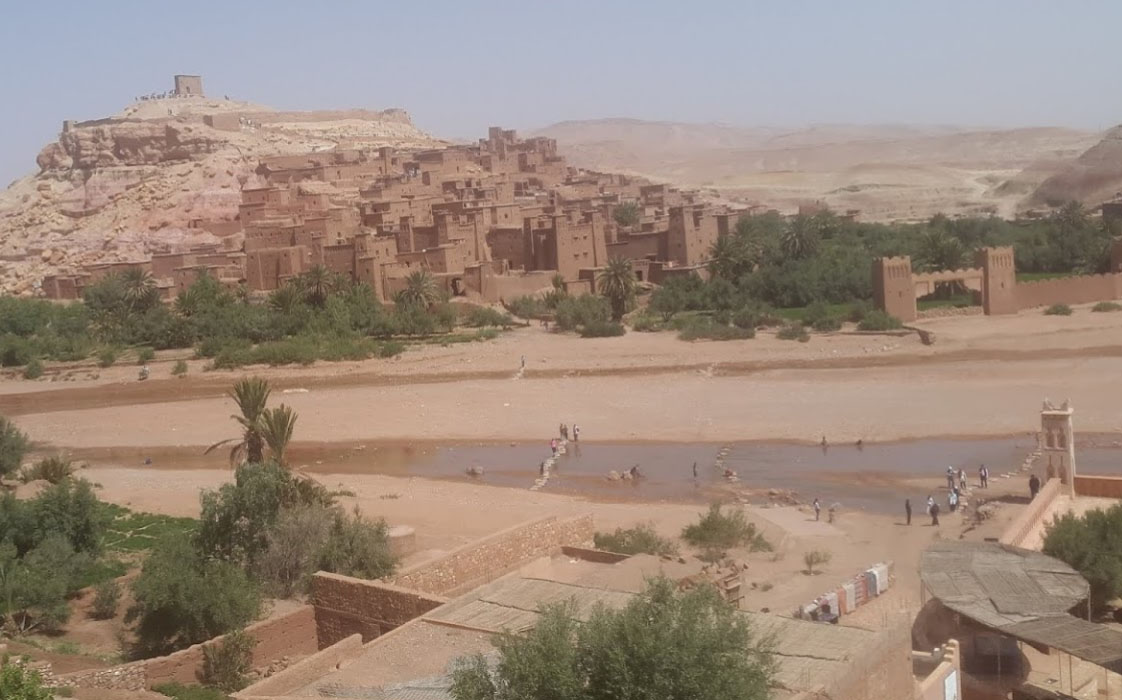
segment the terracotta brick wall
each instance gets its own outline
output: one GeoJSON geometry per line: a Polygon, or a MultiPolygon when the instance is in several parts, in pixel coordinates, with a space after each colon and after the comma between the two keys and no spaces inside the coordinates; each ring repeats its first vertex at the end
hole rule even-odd
{"type": "Polygon", "coordinates": [[[499,577],[528,560],[558,551],[563,546],[581,546],[591,543],[594,532],[592,517],[586,515],[565,520],[550,517],[511,528],[479,541],[453,551],[440,559],[420,565],[390,578],[387,582],[405,588],[444,595],[454,595],[499,577]]]}
{"type": "Polygon", "coordinates": [[[360,635],[365,643],[447,602],[446,598],[406,589],[390,584],[321,572],[314,575],[311,598],[315,611],[316,634],[321,650],[354,634],[360,635]]]}

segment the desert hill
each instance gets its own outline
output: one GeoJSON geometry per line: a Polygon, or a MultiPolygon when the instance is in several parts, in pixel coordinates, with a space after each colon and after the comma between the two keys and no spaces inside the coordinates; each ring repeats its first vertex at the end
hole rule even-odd
{"type": "Polygon", "coordinates": [[[874,126],[826,125],[797,129],[760,128],[618,119],[562,122],[540,130],[535,134],[556,138],[561,149],[576,165],[603,170],[628,172],[687,186],[710,188],[727,197],[789,211],[808,201],[823,201],[838,211],[858,209],[865,220],[918,219],[940,212],[949,214],[991,212],[1009,216],[1030,203],[1026,199],[1044,180],[1058,173],[1100,138],[1093,132],[1059,128],[984,129],[949,126],[878,125],[874,126]]]}
{"type": "Polygon", "coordinates": [[[232,220],[237,213],[241,188],[254,180],[253,172],[262,156],[305,153],[339,146],[417,148],[444,145],[416,128],[403,110],[352,110],[305,112],[281,112],[249,103],[199,97],[169,98],[139,101],[113,117],[85,122],[67,122],[57,141],[44,147],[37,158],[39,173],[15,181],[0,197],[0,291],[27,292],[33,282],[59,268],[104,261],[135,259],[159,248],[214,240],[205,230],[189,226],[193,220],[232,220]]]}
{"type": "Polygon", "coordinates": [[[1075,199],[1092,206],[1122,196],[1122,125],[1107,131],[1100,140],[1061,170],[1042,181],[1032,194],[1030,202],[1040,205],[1052,205],[1075,199]]]}

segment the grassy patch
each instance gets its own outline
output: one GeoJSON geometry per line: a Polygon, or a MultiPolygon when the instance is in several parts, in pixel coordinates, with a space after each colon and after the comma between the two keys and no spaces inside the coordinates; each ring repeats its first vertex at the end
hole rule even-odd
{"type": "MultiPolygon", "coordinates": [[[[774,313],[785,320],[803,322],[806,316],[809,307],[803,307],[783,308],[775,309],[774,313]]],[[[839,304],[820,304],[818,308],[825,312],[825,315],[845,318],[849,315],[852,305],[851,303],[841,303],[839,304]]]]}
{"type": "Polygon", "coordinates": [[[595,532],[594,537],[594,543],[597,549],[622,554],[676,555],[678,550],[674,542],[657,534],[652,524],[641,524],[628,529],[618,528],[613,532],[595,532]]]}
{"type": "Polygon", "coordinates": [[[197,524],[194,519],[135,512],[113,504],[103,504],[103,508],[109,513],[111,519],[106,529],[105,540],[106,551],[126,553],[149,551],[158,540],[168,535],[192,532],[197,524]]]}
{"type": "Polygon", "coordinates": [[[1044,315],[1049,315],[1070,316],[1073,312],[1070,306],[1063,304],[1054,304],[1043,311],[1044,315]]]}
{"type": "Polygon", "coordinates": [[[1113,312],[1122,311],[1122,305],[1114,302],[1105,301],[1095,304],[1090,311],[1097,312],[1113,312]]]}

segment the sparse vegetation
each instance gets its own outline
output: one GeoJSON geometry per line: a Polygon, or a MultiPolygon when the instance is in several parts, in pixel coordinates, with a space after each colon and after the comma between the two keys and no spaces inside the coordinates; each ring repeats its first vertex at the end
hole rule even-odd
{"type": "Polygon", "coordinates": [[[1115,302],[1104,301],[1095,304],[1090,311],[1095,312],[1113,312],[1122,311],[1122,305],[1115,302]]]}
{"type": "Polygon", "coordinates": [[[631,201],[622,203],[613,209],[612,215],[614,220],[619,226],[628,227],[637,225],[640,221],[642,211],[638,202],[631,201]]]}
{"type": "Polygon", "coordinates": [[[145,346],[137,349],[137,365],[143,365],[149,363],[155,358],[155,350],[151,347],[145,346]]]}
{"type": "Polygon", "coordinates": [[[116,349],[111,347],[106,347],[99,351],[97,357],[97,365],[102,368],[107,368],[115,364],[118,356],[118,353],[116,349]]]}
{"type": "Polygon", "coordinates": [[[185,360],[180,359],[176,361],[173,367],[172,372],[173,375],[181,378],[187,375],[188,371],[188,366],[185,360]]]}
{"type": "Polygon", "coordinates": [[[727,511],[722,509],[721,504],[713,503],[707,512],[701,516],[698,523],[689,525],[683,530],[682,537],[688,543],[700,548],[716,548],[724,550],[737,547],[746,547],[752,552],[772,550],[772,546],[757,529],[754,523],[748,521],[743,511],[735,507],[727,511]]]}
{"type": "Polygon", "coordinates": [[[68,478],[74,473],[75,469],[71,461],[59,456],[52,456],[44,459],[31,466],[25,467],[19,472],[19,479],[24,483],[37,480],[42,480],[57,484],[68,478]]]}
{"type": "Polygon", "coordinates": [[[154,691],[177,700],[228,700],[228,696],[219,690],[198,685],[185,685],[175,682],[152,686],[154,691]]]}
{"type": "Polygon", "coordinates": [[[240,628],[229,633],[218,643],[203,647],[203,680],[206,685],[228,693],[236,692],[247,686],[247,675],[252,669],[252,654],[257,641],[240,628]]]}
{"type": "Polygon", "coordinates": [[[874,309],[866,312],[858,324],[858,330],[863,331],[876,331],[880,332],[899,329],[902,328],[902,323],[899,319],[884,312],[878,309],[874,309]]]}
{"type": "Polygon", "coordinates": [[[95,596],[91,610],[92,616],[96,619],[111,619],[116,616],[120,599],[120,585],[114,580],[108,580],[102,582],[95,587],[95,596]]]}
{"type": "Polygon", "coordinates": [[[627,332],[621,323],[613,322],[602,322],[598,321],[585,325],[579,329],[579,333],[582,338],[611,337],[623,336],[627,332]]]}
{"type": "Polygon", "coordinates": [[[594,533],[594,543],[597,549],[623,554],[648,554],[660,556],[671,556],[677,554],[678,549],[674,542],[659,535],[651,523],[643,523],[626,529],[618,528],[612,533],[598,532],[594,533]]]}
{"type": "Polygon", "coordinates": [[[1065,304],[1055,304],[1050,306],[1043,311],[1044,315],[1050,315],[1069,316],[1074,312],[1071,307],[1065,304]]]}
{"type": "Polygon", "coordinates": [[[27,363],[22,373],[23,378],[30,380],[37,379],[43,375],[43,366],[41,362],[38,358],[31,358],[27,363]]]}
{"type": "Polygon", "coordinates": [[[27,436],[5,417],[0,416],[0,477],[4,477],[18,470],[30,446],[27,436]]]}
{"type": "Polygon", "coordinates": [[[829,552],[818,550],[813,550],[805,553],[803,559],[806,568],[804,572],[808,575],[813,575],[819,572],[820,568],[830,562],[832,556],[829,552]]]}
{"type": "Polygon", "coordinates": [[[41,677],[37,671],[25,668],[22,664],[3,661],[0,665],[0,698],[7,700],[52,700],[52,692],[43,686],[41,677]]]}
{"type": "Polygon", "coordinates": [[[796,340],[800,342],[809,342],[809,335],[804,326],[800,323],[789,323],[781,327],[777,332],[776,337],[781,340],[796,340]]]}

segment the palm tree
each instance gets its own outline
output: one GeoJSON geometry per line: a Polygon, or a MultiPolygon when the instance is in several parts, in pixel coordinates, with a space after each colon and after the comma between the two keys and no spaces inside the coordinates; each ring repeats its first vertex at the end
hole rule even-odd
{"type": "Polygon", "coordinates": [[[600,293],[608,299],[612,307],[613,320],[620,321],[635,293],[636,285],[636,278],[629,260],[617,257],[609,260],[606,266],[600,273],[597,279],[597,283],[600,293]]]}
{"type": "Polygon", "coordinates": [[[297,416],[293,410],[284,403],[278,407],[266,410],[261,414],[260,426],[262,438],[277,462],[283,466],[285,462],[285,455],[286,449],[292,437],[297,416]]]}
{"type": "Polygon", "coordinates": [[[402,305],[413,305],[424,308],[428,308],[439,300],[439,292],[435,280],[427,270],[418,270],[409,274],[406,278],[406,287],[399,292],[396,298],[402,305]]]}
{"type": "Polygon", "coordinates": [[[809,257],[816,252],[819,241],[819,236],[811,217],[804,215],[798,215],[788,223],[783,232],[780,241],[781,248],[785,256],[789,258],[798,259],[809,257]]]}
{"type": "Polygon", "coordinates": [[[138,267],[131,267],[124,270],[121,274],[121,280],[124,291],[124,299],[129,311],[144,311],[155,305],[159,299],[159,294],[154,281],[150,273],[138,267]]]}
{"type": "Polygon", "coordinates": [[[201,304],[200,294],[193,285],[178,293],[174,302],[174,308],[177,313],[184,317],[190,317],[199,311],[201,304]]]}
{"type": "Polygon", "coordinates": [[[272,292],[269,296],[267,302],[270,308],[285,315],[291,314],[303,301],[303,292],[298,287],[296,283],[291,282],[285,284],[272,292]]]}
{"type": "Polygon", "coordinates": [[[929,229],[922,234],[919,241],[917,256],[920,269],[927,271],[960,269],[964,266],[966,258],[966,249],[958,238],[948,235],[941,229],[929,229]]]}
{"type": "Polygon", "coordinates": [[[333,272],[320,263],[311,267],[298,278],[300,287],[303,291],[305,300],[309,305],[322,308],[331,294],[338,286],[338,280],[333,272]]]}
{"type": "Polygon", "coordinates": [[[711,247],[709,252],[710,260],[708,265],[711,275],[735,282],[744,274],[751,271],[755,264],[755,254],[750,243],[746,237],[738,234],[720,236],[711,247]]]}
{"type": "Polygon", "coordinates": [[[267,381],[257,377],[239,379],[228,395],[235,401],[242,415],[230,416],[242,427],[242,437],[224,440],[207,447],[206,454],[221,446],[231,443],[236,443],[230,453],[230,462],[235,465],[242,462],[259,463],[263,460],[265,443],[263,435],[262,419],[271,390],[267,381]]]}

